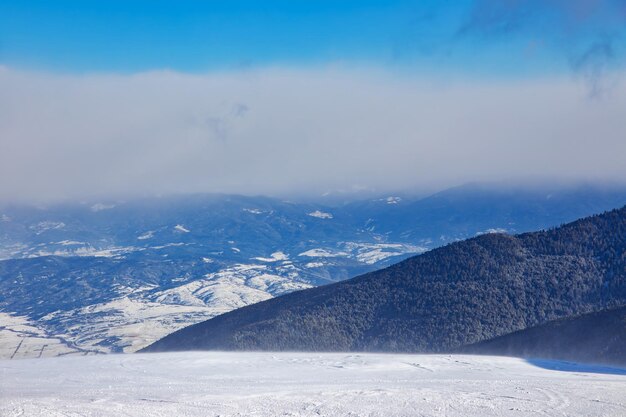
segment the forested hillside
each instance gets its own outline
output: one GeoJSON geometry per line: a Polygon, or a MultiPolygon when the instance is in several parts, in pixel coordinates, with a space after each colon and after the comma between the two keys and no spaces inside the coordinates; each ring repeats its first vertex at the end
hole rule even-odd
{"type": "Polygon", "coordinates": [[[236,310],[174,333],[148,347],[147,351],[196,349],[309,350],[318,351],[333,350],[443,352],[558,319],[601,310],[626,304],[626,207],[583,219],[555,229],[513,236],[502,234],[488,234],[446,246],[409,259],[385,269],[339,283],[297,292],[236,310]]]}
{"type": "Polygon", "coordinates": [[[579,316],[552,321],[542,325],[471,345],[460,350],[464,353],[472,353],[533,358],[557,359],[622,365],[626,365],[626,306],[594,313],[590,313],[579,316]]]}

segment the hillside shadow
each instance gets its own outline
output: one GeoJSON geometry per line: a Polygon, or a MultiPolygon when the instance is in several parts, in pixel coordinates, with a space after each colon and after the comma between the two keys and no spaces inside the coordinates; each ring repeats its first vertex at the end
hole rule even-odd
{"type": "Polygon", "coordinates": [[[626,376],[626,369],[618,367],[603,365],[584,364],[560,360],[540,359],[526,359],[527,363],[541,368],[555,371],[599,374],[618,375],[626,376]]]}

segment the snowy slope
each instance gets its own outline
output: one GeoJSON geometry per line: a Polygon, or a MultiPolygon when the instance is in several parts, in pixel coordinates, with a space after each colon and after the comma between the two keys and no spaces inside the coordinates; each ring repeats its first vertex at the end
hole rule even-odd
{"type": "Polygon", "coordinates": [[[183,352],[172,354],[115,355],[0,361],[0,416],[52,416],[57,415],[124,416],[273,416],[278,415],[301,416],[482,416],[623,416],[626,412],[626,370],[579,365],[552,361],[537,361],[535,365],[520,359],[484,356],[352,354],[183,352]]]}
{"type": "Polygon", "coordinates": [[[38,358],[52,356],[59,356],[71,354],[84,354],[85,352],[78,349],[62,338],[48,335],[45,330],[38,327],[26,317],[18,316],[13,316],[6,313],[0,313],[0,358],[16,359],[27,358],[38,358]]]}
{"type": "Polygon", "coordinates": [[[229,311],[292,291],[312,287],[307,283],[302,281],[297,274],[290,276],[281,270],[281,265],[275,265],[271,268],[265,265],[251,264],[237,264],[218,272],[207,274],[202,278],[164,290],[152,288],[135,292],[113,300],[69,311],[58,311],[43,317],[38,321],[58,329],[66,339],[71,340],[83,349],[103,353],[111,352],[111,345],[118,351],[133,352],[183,327],[206,320],[229,311]]]}

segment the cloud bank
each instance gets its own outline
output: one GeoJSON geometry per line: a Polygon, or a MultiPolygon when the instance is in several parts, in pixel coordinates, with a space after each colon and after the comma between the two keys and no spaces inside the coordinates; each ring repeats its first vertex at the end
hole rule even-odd
{"type": "Polygon", "coordinates": [[[431,77],[410,76],[381,70],[329,66],[305,70],[277,68],[195,75],[164,71],[124,75],[59,75],[0,69],[0,201],[39,200],[185,192],[218,192],[273,195],[316,194],[339,188],[368,187],[379,191],[450,186],[470,181],[546,178],[565,180],[626,180],[626,118],[626,90],[620,85],[604,100],[587,100],[581,83],[563,77],[509,81],[469,80],[445,81],[431,77]]]}

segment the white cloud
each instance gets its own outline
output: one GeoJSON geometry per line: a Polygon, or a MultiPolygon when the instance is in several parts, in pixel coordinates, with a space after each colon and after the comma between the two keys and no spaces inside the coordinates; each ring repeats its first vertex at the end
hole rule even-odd
{"type": "Polygon", "coordinates": [[[309,70],[272,69],[192,75],[165,71],[125,75],[58,75],[2,69],[0,80],[0,200],[61,198],[106,195],[209,191],[266,194],[305,193],[363,185],[385,191],[413,187],[441,187],[469,181],[510,178],[551,177],[562,179],[626,179],[626,154],[625,89],[620,85],[602,100],[586,100],[585,87],[571,79],[487,80],[452,81],[381,71],[328,67],[309,70]]]}

